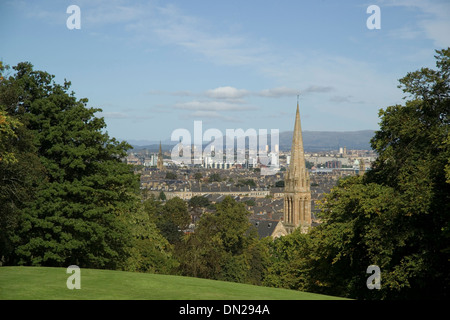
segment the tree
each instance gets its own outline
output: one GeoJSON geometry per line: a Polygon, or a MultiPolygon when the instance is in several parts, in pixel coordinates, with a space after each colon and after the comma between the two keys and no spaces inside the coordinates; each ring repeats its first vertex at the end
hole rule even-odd
{"type": "Polygon", "coordinates": [[[123,269],[126,271],[132,271],[168,274],[173,273],[178,265],[177,261],[173,254],[174,248],[160,232],[148,211],[152,205],[148,206],[144,206],[143,208],[132,213],[132,217],[129,220],[132,232],[133,242],[129,250],[128,258],[123,269]]]}
{"type": "Polygon", "coordinates": [[[360,299],[369,299],[392,298],[396,297],[406,284],[403,280],[407,273],[401,274],[399,269],[404,254],[409,248],[407,227],[399,213],[401,205],[395,192],[392,188],[374,183],[365,183],[362,177],[357,176],[341,180],[335,188],[326,196],[321,204],[323,223],[311,231],[311,241],[309,257],[310,279],[308,286],[309,290],[317,292],[360,299]],[[365,285],[367,277],[366,270],[369,265],[376,265],[381,267],[383,282],[381,291],[369,291],[365,285]]]}
{"type": "Polygon", "coordinates": [[[311,279],[309,262],[308,258],[311,250],[310,238],[297,230],[288,235],[267,243],[270,255],[270,262],[263,273],[263,285],[268,286],[282,288],[305,291],[311,290],[309,284],[311,279]]]}
{"type": "Polygon", "coordinates": [[[275,183],[275,187],[279,187],[284,188],[285,185],[285,181],[284,180],[280,180],[275,183]]]}
{"type": "Polygon", "coordinates": [[[175,197],[166,201],[163,206],[158,206],[154,213],[156,220],[156,224],[160,231],[163,236],[172,244],[179,242],[183,234],[183,230],[187,228],[190,222],[190,217],[187,206],[186,202],[178,197],[175,197]]]}
{"type": "Polygon", "coordinates": [[[166,174],[165,179],[176,180],[177,178],[177,176],[175,172],[168,171],[166,174]]]}
{"type": "Polygon", "coordinates": [[[206,198],[202,196],[193,196],[188,202],[191,207],[196,208],[203,207],[207,207],[210,203],[210,201],[206,198]]]}
{"type": "Polygon", "coordinates": [[[20,63],[14,68],[15,74],[2,83],[2,98],[7,112],[21,122],[33,137],[33,145],[46,174],[46,178],[41,180],[36,188],[34,199],[21,209],[19,226],[10,237],[14,243],[15,251],[8,256],[12,264],[30,265],[63,266],[76,264],[82,267],[105,268],[115,269],[121,267],[127,259],[127,252],[132,243],[131,229],[127,220],[139,202],[139,177],[134,175],[132,169],[120,160],[131,146],[124,142],[118,142],[103,132],[106,125],[103,118],[97,118],[94,114],[101,110],[87,107],[87,99],[76,100],[73,92],[69,94],[70,82],[65,81],[63,85],[54,83],[53,76],[43,71],[35,71],[30,63],[20,63]]]}
{"type": "Polygon", "coordinates": [[[23,208],[29,203],[35,199],[36,189],[39,184],[46,179],[45,174],[45,170],[40,161],[36,153],[36,148],[33,142],[34,136],[17,117],[6,111],[13,109],[17,102],[17,98],[19,91],[15,82],[5,75],[5,71],[9,70],[9,66],[4,66],[0,61],[0,159],[0,259],[4,265],[10,265],[14,263],[15,238],[16,230],[18,229],[23,208]]]}
{"type": "Polygon", "coordinates": [[[449,136],[450,86],[450,49],[437,51],[437,71],[425,68],[408,74],[400,80],[400,88],[410,95],[404,106],[396,105],[380,111],[380,128],[371,140],[372,147],[379,155],[371,170],[363,175],[343,179],[322,199],[320,216],[322,223],[303,236],[295,233],[275,241],[271,248],[272,260],[265,277],[265,284],[360,299],[442,299],[449,296],[450,280],[450,245],[449,241],[450,189],[448,172],[450,157],[449,136]],[[381,290],[369,290],[365,285],[369,276],[366,272],[368,265],[378,265],[381,271],[381,290]]]}
{"type": "Polygon", "coordinates": [[[212,173],[209,177],[208,181],[211,182],[218,182],[222,181],[222,179],[219,173],[212,173]]]}
{"type": "Polygon", "coordinates": [[[406,277],[408,284],[404,292],[413,295],[421,295],[425,294],[429,297],[447,295],[450,287],[449,265],[450,251],[450,186],[448,176],[450,161],[449,135],[450,87],[450,48],[436,51],[436,70],[425,68],[409,73],[400,80],[400,86],[410,100],[403,106],[392,106],[380,112],[381,122],[379,128],[371,142],[374,149],[379,155],[374,167],[367,176],[367,181],[389,186],[396,191],[402,208],[398,213],[405,228],[404,235],[408,244],[408,250],[402,253],[402,270],[409,270],[406,277]]]}
{"type": "Polygon", "coordinates": [[[14,155],[15,154],[7,149],[11,147],[7,140],[18,138],[15,132],[15,128],[17,128],[21,123],[16,119],[14,119],[7,115],[8,114],[0,109],[0,161],[7,164],[16,162],[17,160],[14,155]]]}
{"type": "Polygon", "coordinates": [[[396,105],[380,111],[380,128],[371,141],[372,147],[379,155],[371,170],[360,178],[353,178],[343,181],[325,198],[322,210],[322,218],[325,222],[311,233],[316,249],[312,267],[316,281],[320,284],[316,289],[339,295],[368,299],[377,298],[448,298],[450,285],[450,245],[449,241],[450,189],[448,174],[450,151],[448,141],[449,134],[450,86],[449,71],[450,49],[437,51],[437,71],[425,68],[408,74],[400,80],[400,88],[411,96],[404,106],[396,105]],[[369,264],[378,264],[382,273],[382,288],[378,291],[368,290],[362,285],[367,277],[365,270],[369,264]]]}
{"type": "MultiPolygon", "coordinates": [[[[2,158],[0,162],[0,260],[6,265],[12,264],[12,258],[15,247],[14,240],[14,236],[19,225],[21,214],[21,210],[30,202],[34,200],[37,186],[46,179],[45,174],[45,170],[36,154],[34,153],[35,149],[32,143],[32,138],[20,122],[4,113],[4,125],[10,126],[11,131],[5,131],[0,137],[0,149],[4,150],[2,158]]],[[[0,96],[0,107],[3,102],[0,96]]],[[[0,118],[3,116],[0,111],[0,118]]]]}
{"type": "Polygon", "coordinates": [[[200,172],[196,172],[194,175],[194,179],[198,181],[200,181],[203,177],[202,173],[200,172]]]}
{"type": "Polygon", "coordinates": [[[256,204],[254,199],[248,199],[250,200],[246,200],[245,203],[247,206],[255,206],[256,204]]]}
{"type": "Polygon", "coordinates": [[[248,219],[249,214],[242,203],[238,203],[232,198],[228,196],[220,203],[216,205],[216,209],[214,213],[202,215],[194,233],[186,236],[183,241],[177,249],[180,265],[180,271],[183,275],[230,281],[246,283],[260,284],[262,280],[263,269],[265,268],[268,254],[265,246],[260,243],[248,219]]]}
{"type": "Polygon", "coordinates": [[[237,184],[235,185],[239,187],[241,186],[245,186],[256,187],[256,184],[254,180],[252,179],[239,179],[237,184]]]}

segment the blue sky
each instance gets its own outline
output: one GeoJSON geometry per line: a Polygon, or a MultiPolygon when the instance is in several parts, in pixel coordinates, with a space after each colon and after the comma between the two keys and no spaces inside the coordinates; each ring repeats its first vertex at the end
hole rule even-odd
{"type": "Polygon", "coordinates": [[[12,66],[22,61],[30,61],[36,68],[54,74],[57,82],[62,83],[66,79],[72,82],[72,89],[78,98],[89,98],[89,106],[102,108],[109,135],[120,139],[133,140],[167,140],[176,128],[185,128],[193,132],[194,119],[203,121],[203,129],[216,128],[222,131],[235,128],[278,129],[282,132],[293,129],[297,95],[300,94],[300,108],[303,130],[348,131],[378,128],[378,110],[394,104],[404,104],[403,93],[397,86],[399,78],[422,67],[435,67],[434,50],[450,46],[450,2],[445,0],[353,1],[293,1],[230,0],[224,1],[190,0],[176,1],[124,1],[118,0],[84,1],[19,1],[1,1],[0,8],[0,59],[12,66]],[[66,22],[70,15],[65,11],[70,4],[80,6],[81,29],[67,29],[66,22]],[[372,15],[366,12],[369,5],[378,5],[381,12],[381,29],[368,29],[365,21],[372,15]]]}

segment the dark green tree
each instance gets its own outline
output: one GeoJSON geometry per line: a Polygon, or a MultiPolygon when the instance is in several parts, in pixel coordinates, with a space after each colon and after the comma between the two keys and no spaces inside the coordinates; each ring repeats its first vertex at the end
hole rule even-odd
{"type": "Polygon", "coordinates": [[[17,117],[7,112],[7,110],[13,110],[17,103],[19,92],[17,84],[6,74],[10,70],[9,66],[4,66],[0,61],[0,179],[0,260],[3,264],[8,265],[14,264],[15,236],[17,228],[18,230],[22,210],[30,202],[34,200],[37,186],[46,179],[45,174],[45,170],[36,154],[37,150],[33,142],[34,136],[17,117]]]}
{"type": "Polygon", "coordinates": [[[371,141],[372,148],[378,153],[378,157],[370,171],[361,176],[343,179],[322,199],[320,216],[322,223],[305,236],[295,233],[277,241],[271,246],[272,262],[265,276],[265,284],[360,299],[448,299],[450,284],[450,245],[449,241],[450,201],[449,163],[450,159],[449,136],[450,86],[450,49],[436,51],[437,70],[425,68],[409,73],[400,80],[400,86],[409,98],[404,105],[391,106],[380,112],[380,127],[371,141]],[[381,290],[369,290],[365,284],[369,276],[366,272],[369,265],[378,265],[381,271],[381,290]]]}
{"type": "Polygon", "coordinates": [[[188,211],[187,203],[178,197],[167,200],[163,205],[152,199],[147,200],[145,205],[147,209],[148,214],[152,216],[158,228],[163,236],[172,244],[178,243],[183,235],[183,231],[187,228],[191,220],[188,211]]]}
{"type": "Polygon", "coordinates": [[[202,215],[194,233],[186,236],[177,250],[180,263],[180,272],[185,275],[236,282],[260,284],[262,280],[263,269],[265,268],[268,256],[267,248],[260,243],[248,219],[249,214],[242,203],[237,203],[232,197],[226,197],[223,201],[217,204],[215,213],[202,215]]]}
{"type": "Polygon", "coordinates": [[[448,169],[450,158],[449,138],[450,84],[450,49],[436,51],[437,70],[425,68],[409,73],[400,80],[400,87],[409,97],[404,106],[396,105],[380,111],[380,128],[371,141],[372,147],[379,155],[371,170],[361,178],[354,178],[344,181],[325,198],[322,215],[325,222],[310,235],[316,239],[316,261],[313,265],[315,279],[320,283],[321,289],[335,294],[367,299],[380,298],[394,299],[417,298],[448,298],[450,285],[450,250],[449,233],[450,211],[450,186],[448,178],[448,169]],[[382,273],[382,290],[371,290],[365,288],[366,267],[372,264],[378,265],[382,273]]]}
{"type": "Polygon", "coordinates": [[[436,69],[423,68],[409,73],[400,80],[400,87],[409,99],[404,106],[392,106],[380,112],[380,127],[371,142],[374,149],[379,155],[374,167],[367,176],[367,182],[373,182],[393,188],[401,204],[401,208],[397,216],[402,225],[405,247],[396,254],[402,259],[395,267],[405,274],[406,284],[402,294],[414,296],[441,297],[448,296],[450,285],[450,263],[450,183],[448,173],[450,162],[449,130],[450,126],[450,48],[436,51],[436,69]]]}
{"type": "Polygon", "coordinates": [[[166,171],[165,179],[176,180],[177,178],[177,174],[175,172],[169,171],[167,173],[166,171]]]}
{"type": "Polygon", "coordinates": [[[284,180],[280,180],[275,183],[275,187],[284,187],[285,185],[285,184],[284,180]]]}
{"type": "Polygon", "coordinates": [[[161,233],[153,220],[153,215],[149,214],[149,210],[154,210],[150,201],[146,201],[147,205],[144,205],[141,210],[137,210],[131,214],[129,221],[133,239],[132,245],[129,249],[128,258],[123,269],[127,271],[147,272],[154,273],[170,274],[174,272],[179,264],[173,254],[174,248],[161,233]]]}
{"type": "Polygon", "coordinates": [[[36,154],[45,170],[46,176],[35,189],[34,200],[21,210],[18,227],[11,236],[15,250],[9,257],[11,263],[25,265],[66,266],[74,263],[82,267],[105,268],[120,268],[126,262],[128,249],[133,241],[127,218],[138,208],[139,179],[122,160],[130,146],[124,142],[120,143],[103,132],[106,126],[104,120],[94,116],[101,109],[87,108],[87,99],[76,100],[73,92],[69,93],[70,83],[66,81],[62,86],[53,81],[54,76],[42,71],[35,71],[30,63],[20,63],[14,68],[15,74],[9,77],[2,89],[2,100],[7,112],[21,122],[33,137],[33,144],[36,149],[36,154]]]}
{"type": "Polygon", "coordinates": [[[309,256],[311,252],[310,237],[297,231],[288,235],[267,243],[270,255],[270,262],[263,272],[263,285],[268,286],[282,288],[305,291],[310,291],[309,285],[311,277],[309,264],[310,262],[309,256]]]}
{"type": "Polygon", "coordinates": [[[200,181],[203,177],[202,173],[200,172],[196,172],[194,175],[194,179],[198,181],[200,181]]]}
{"type": "Polygon", "coordinates": [[[194,196],[188,201],[189,205],[190,206],[194,208],[205,207],[207,207],[210,203],[210,201],[206,198],[202,196],[194,196]]]}
{"type": "Polygon", "coordinates": [[[208,181],[211,182],[218,182],[222,181],[222,179],[219,173],[212,173],[209,177],[208,181]]]}

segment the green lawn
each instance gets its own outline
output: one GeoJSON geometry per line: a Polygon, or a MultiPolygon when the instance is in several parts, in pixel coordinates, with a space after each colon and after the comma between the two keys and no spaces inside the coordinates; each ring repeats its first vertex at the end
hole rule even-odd
{"type": "Polygon", "coordinates": [[[88,269],[81,269],[81,289],[67,289],[66,282],[69,276],[64,268],[32,267],[0,267],[0,300],[28,299],[51,300],[57,299],[114,300],[124,299],[133,300],[294,300],[318,300],[341,299],[336,297],[327,296],[290,290],[265,287],[186,277],[104,270],[88,269]]]}

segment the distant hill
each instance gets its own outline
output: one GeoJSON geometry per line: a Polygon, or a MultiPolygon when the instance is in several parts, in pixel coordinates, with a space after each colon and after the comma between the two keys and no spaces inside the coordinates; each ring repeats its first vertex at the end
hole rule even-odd
{"type": "MultiPolygon", "coordinates": [[[[348,150],[354,149],[371,150],[370,141],[374,134],[375,130],[362,130],[360,131],[303,131],[303,142],[305,151],[313,152],[316,151],[322,151],[337,150],[341,147],[347,147],[348,150]]],[[[159,149],[159,141],[139,140],[127,140],[136,150],[146,149],[150,152],[157,152],[159,149]]],[[[286,151],[290,150],[291,147],[293,131],[287,131],[279,133],[279,142],[280,150],[286,151]]],[[[176,143],[168,139],[161,142],[163,151],[171,150],[176,143]]],[[[267,141],[270,145],[270,136],[267,141]]]]}
{"type": "MultiPolygon", "coordinates": [[[[348,150],[353,149],[371,150],[370,141],[374,134],[375,130],[363,130],[361,131],[345,131],[341,132],[325,131],[302,131],[303,139],[304,149],[311,152],[316,151],[337,150],[341,147],[347,147],[348,150]]],[[[292,142],[292,131],[288,132],[281,132],[279,138],[281,150],[290,150],[292,142]]]]}

